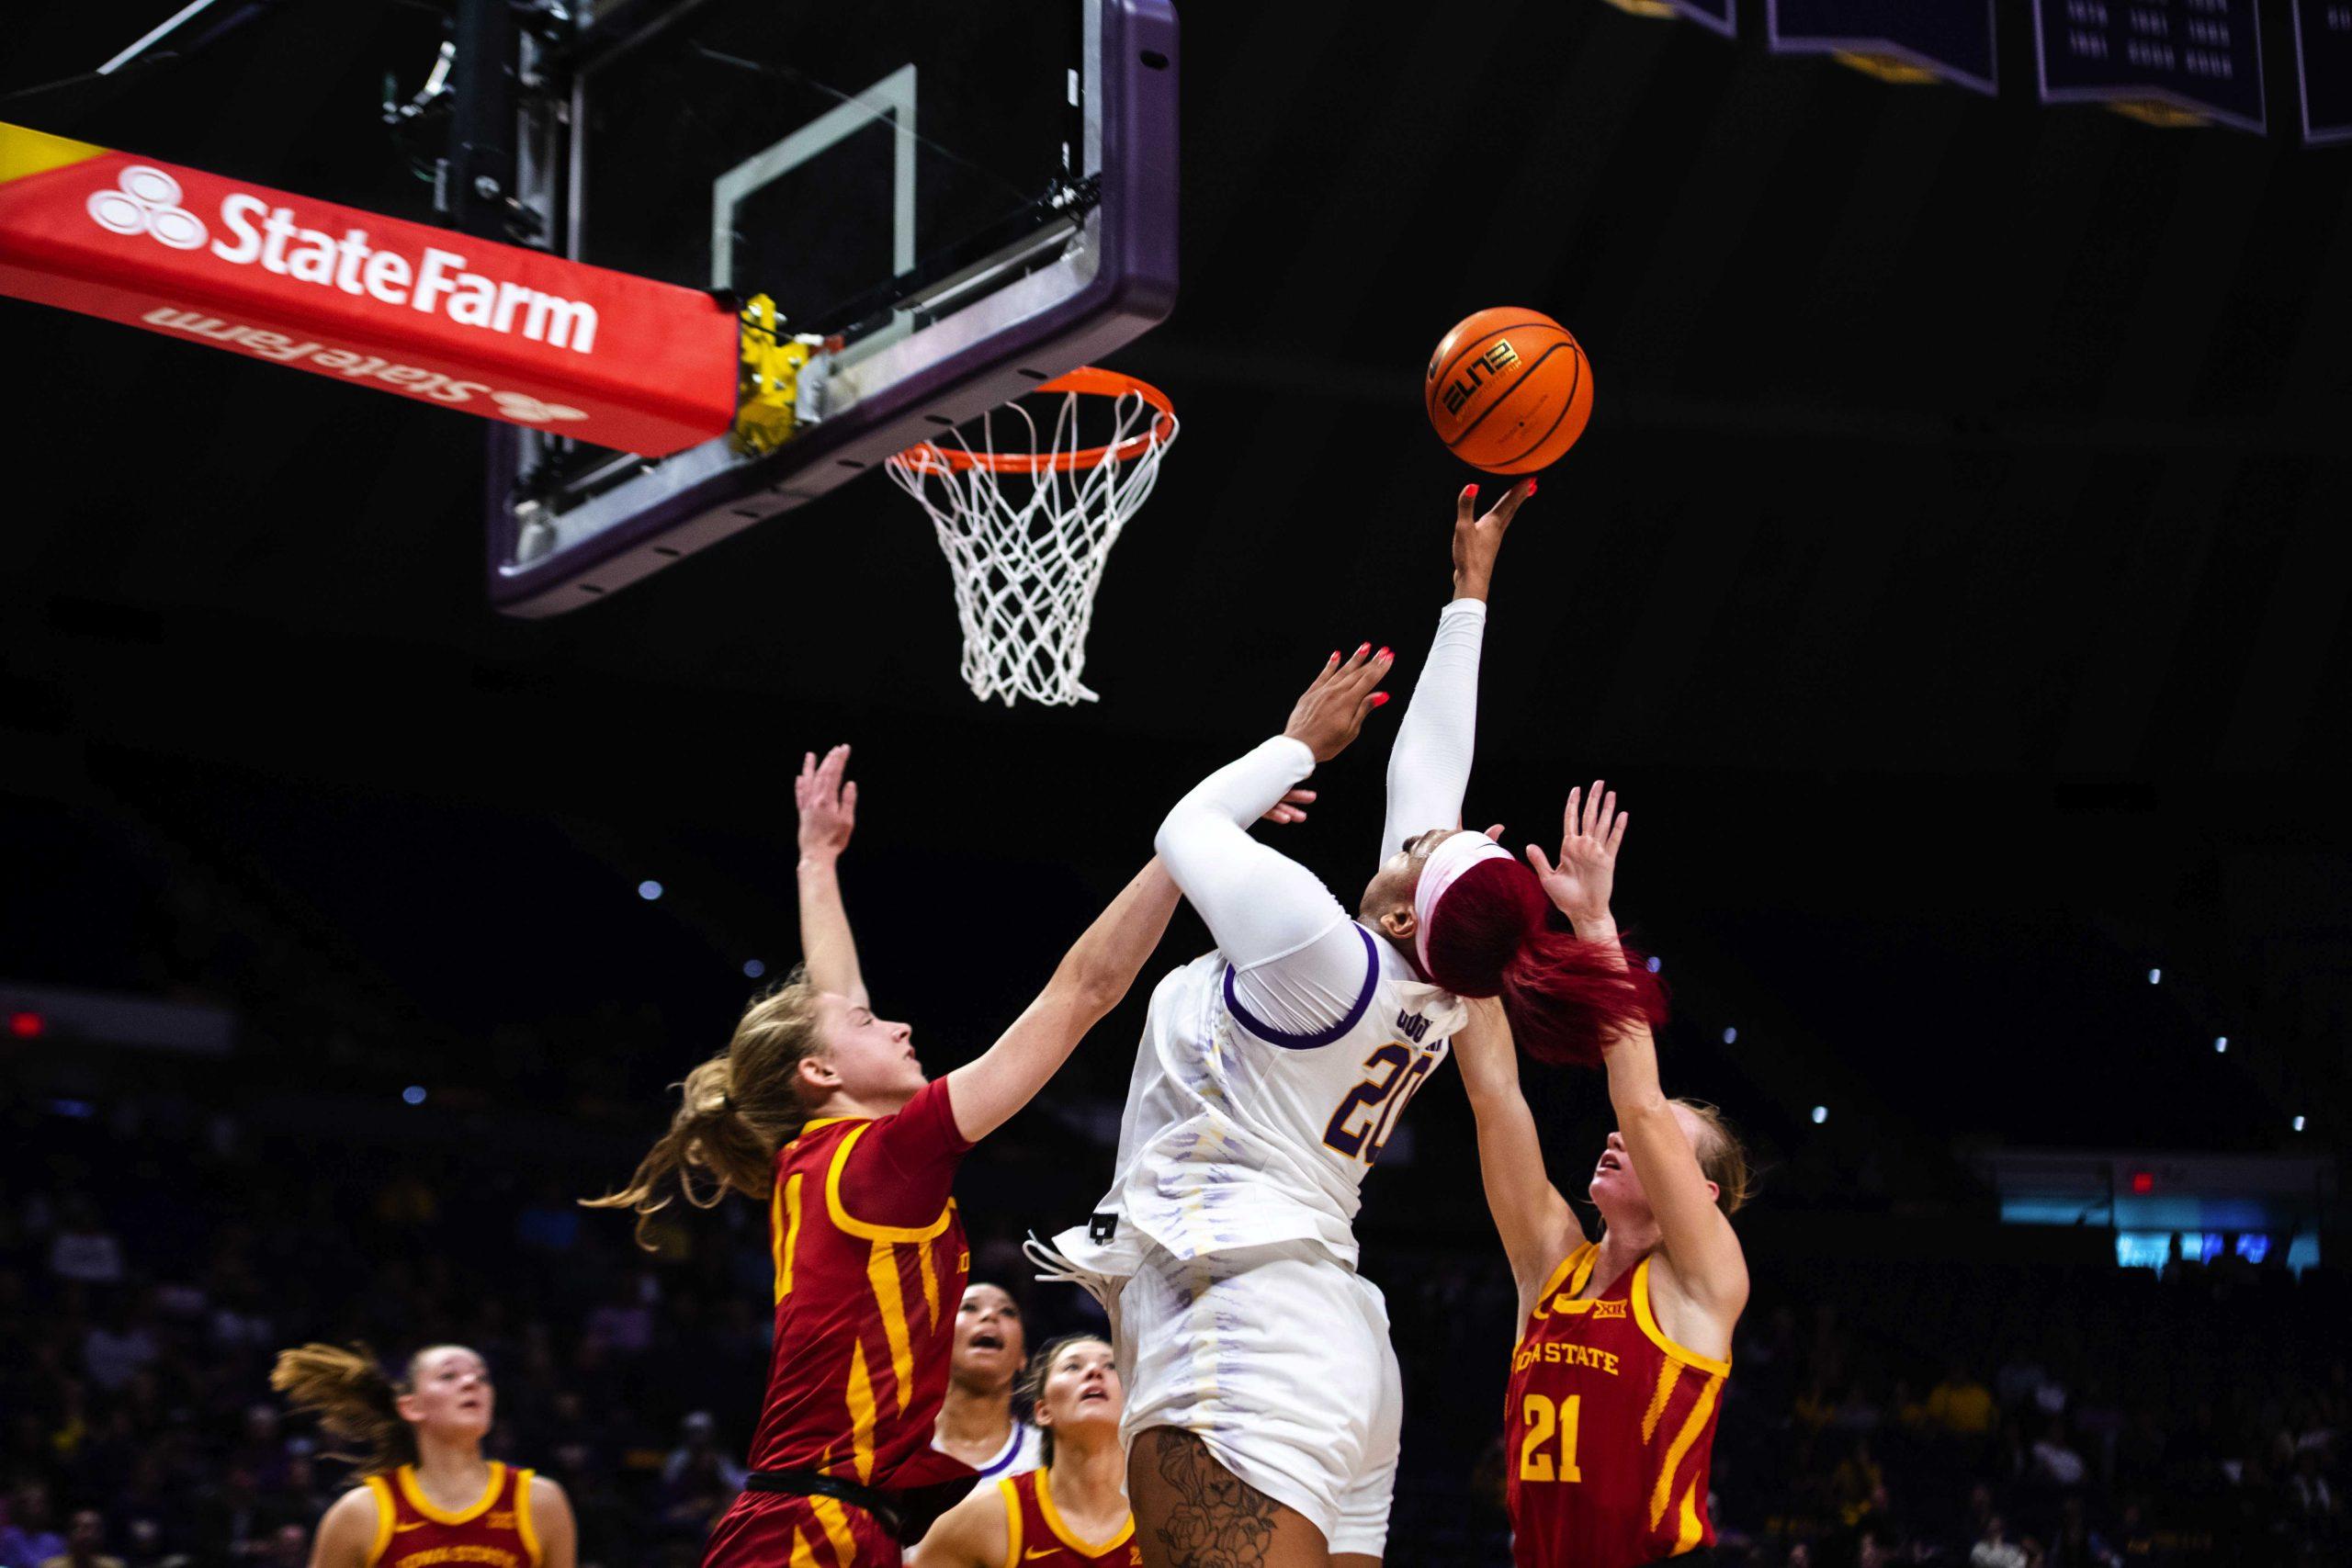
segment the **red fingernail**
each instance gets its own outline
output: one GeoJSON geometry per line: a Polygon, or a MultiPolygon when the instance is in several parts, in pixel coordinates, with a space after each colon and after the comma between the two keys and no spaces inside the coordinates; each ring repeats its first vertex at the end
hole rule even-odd
{"type": "Polygon", "coordinates": [[[1370,650],[1372,645],[1367,642],[1360,646],[1355,657],[1361,658],[1370,650]]]}
{"type": "Polygon", "coordinates": [[[1336,650],[1328,656],[1330,661],[1338,661],[1340,656],[1336,650]]]}
{"type": "Polygon", "coordinates": [[[1371,706],[1376,707],[1385,705],[1388,700],[1388,694],[1382,692],[1375,692],[1370,698],[1371,706]]]}
{"type": "Polygon", "coordinates": [[[1537,491],[1538,486],[1537,481],[1531,479],[1528,486],[1527,494],[1532,497],[1537,491]]]}
{"type": "Polygon", "coordinates": [[[1378,651],[1374,658],[1385,660],[1391,659],[1393,656],[1390,649],[1383,647],[1378,651]]]}
{"type": "Polygon", "coordinates": [[[1467,486],[1466,492],[1470,497],[1475,498],[1478,495],[1480,487],[1476,482],[1467,486]]]}

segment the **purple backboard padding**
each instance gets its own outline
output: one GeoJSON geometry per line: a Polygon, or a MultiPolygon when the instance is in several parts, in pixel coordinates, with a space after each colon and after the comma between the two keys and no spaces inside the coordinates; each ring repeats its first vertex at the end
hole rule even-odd
{"type": "Polygon", "coordinates": [[[997,333],[823,422],[766,458],[713,477],[540,563],[508,572],[518,527],[510,508],[519,442],[508,432],[493,433],[490,445],[488,592],[492,605],[506,615],[537,617],[581,607],[739,530],[828,493],[933,432],[921,416],[936,409],[961,420],[1012,400],[1036,384],[1020,372],[1042,360],[1052,374],[1107,355],[1166,318],[1174,304],[1177,281],[1178,24],[1169,0],[1111,0],[1103,16],[1102,169],[1099,270],[1084,289],[1048,311],[997,333]]]}

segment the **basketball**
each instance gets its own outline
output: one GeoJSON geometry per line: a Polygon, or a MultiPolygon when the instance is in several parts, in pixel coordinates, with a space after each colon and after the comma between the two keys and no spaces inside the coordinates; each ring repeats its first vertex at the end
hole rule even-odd
{"type": "Polygon", "coordinates": [[[1588,357],[1573,336],[1555,320],[1534,310],[1504,307],[1481,310],[1462,321],[1444,335],[1430,356],[1425,379],[1425,408],[1441,440],[1462,460],[1491,473],[1516,475],[1535,472],[1558,460],[1579,439],[1590,413],[1593,378],[1588,357]]]}

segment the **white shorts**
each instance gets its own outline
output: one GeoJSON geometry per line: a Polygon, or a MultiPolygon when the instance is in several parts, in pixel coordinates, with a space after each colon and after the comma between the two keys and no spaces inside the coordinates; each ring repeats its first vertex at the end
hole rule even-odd
{"type": "Polygon", "coordinates": [[[1156,1426],[1198,1434],[1219,1462],[1237,1478],[1316,1524],[1332,1552],[1379,1555],[1384,1550],[1397,1461],[1401,1412],[1400,1376],[1381,1292],[1313,1243],[1297,1242],[1182,1260],[1151,1247],[1119,1295],[1114,1348],[1125,1394],[1123,1440],[1156,1426]]]}

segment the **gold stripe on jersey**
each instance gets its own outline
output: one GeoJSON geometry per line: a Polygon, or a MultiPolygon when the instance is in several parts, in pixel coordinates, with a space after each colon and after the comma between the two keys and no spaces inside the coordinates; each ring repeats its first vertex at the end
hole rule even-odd
{"type": "Polygon", "coordinates": [[[853,1427],[853,1458],[857,1478],[861,1485],[870,1483],[873,1472],[876,1417],[876,1407],[862,1341],[854,1342],[847,1390],[847,1401],[853,1427]]]}
{"type": "Polygon", "coordinates": [[[1681,1555],[1696,1549],[1703,1540],[1704,1528],[1699,1517],[1697,1492],[1698,1479],[1695,1474],[1684,1491],[1678,1518],[1678,1538],[1673,1555],[1681,1555]]]}
{"type": "Polygon", "coordinates": [[[1634,1317],[1644,1335],[1670,1358],[1680,1359],[1700,1371],[1719,1379],[1727,1375],[1730,1369],[1729,1361],[1705,1356],[1682,1346],[1667,1337],[1658,1326],[1653,1314],[1648,1284],[1649,1258],[1645,1257],[1635,1267],[1630,1292],[1634,1317]]]}
{"type": "Polygon", "coordinates": [[[1008,1477],[997,1483],[1006,1509],[1008,1534],[1008,1551],[1003,1568],[1020,1568],[1023,1556],[1023,1511],[1013,1479],[1008,1477]]]}
{"type": "Polygon", "coordinates": [[[1668,1509],[1673,1479],[1681,1462],[1713,1413],[1723,1377],[1710,1375],[1664,1458],[1652,1494],[1648,1523],[1653,1531],[1660,1527],[1668,1509]]]}
{"type": "Polygon", "coordinates": [[[894,1378],[896,1404],[899,1414],[905,1413],[910,1402],[913,1370],[913,1353],[899,1278],[895,1247],[888,1241],[876,1240],[869,1252],[868,1274],[881,1315],[888,1347],[894,1378]]]}
{"type": "Polygon", "coordinates": [[[772,1234],[778,1237],[775,1262],[775,1301],[781,1303],[793,1289],[793,1269],[801,1221],[801,1186],[805,1173],[795,1173],[775,1194],[777,1212],[772,1224],[772,1234]]]}
{"type": "Polygon", "coordinates": [[[1034,1486],[1041,1515],[1048,1529],[1065,1545],[1084,1557],[1098,1558],[1126,1543],[1133,1534],[1134,1522],[1131,1511],[1117,1533],[1108,1540],[1098,1544],[1083,1540],[1063,1520],[1052,1498],[1047,1468],[1041,1468],[1034,1472],[1034,1486]]]}
{"type": "Polygon", "coordinates": [[[1641,1437],[1645,1445],[1653,1440],[1657,1427],[1669,1402],[1682,1370],[1682,1363],[1668,1357],[1662,1363],[1659,1381],[1645,1416],[1641,1437]]]}
{"type": "Polygon", "coordinates": [[[367,1568],[373,1568],[382,1557],[391,1540],[395,1526],[396,1506],[388,1481],[382,1474],[368,1476],[365,1481],[366,1487],[375,1497],[377,1507],[377,1521],[374,1540],[367,1559],[367,1568]]]}
{"type": "Polygon", "coordinates": [[[788,1562],[788,1568],[819,1568],[815,1556],[809,1548],[805,1535],[797,1527],[792,1533],[792,1549],[788,1562]]]}
{"type": "Polygon", "coordinates": [[[849,1568],[856,1553],[856,1544],[840,1501],[831,1496],[813,1495],[808,1499],[811,1511],[823,1529],[839,1568],[849,1568]]]}
{"type": "Polygon", "coordinates": [[[482,1495],[471,1505],[456,1510],[446,1510],[433,1504],[417,1483],[413,1465],[401,1465],[394,1473],[394,1483],[413,1508],[430,1521],[446,1525],[460,1525],[471,1522],[487,1511],[499,1495],[507,1469],[502,1461],[490,1461],[488,1484],[482,1495]]]}
{"type": "Polygon", "coordinates": [[[927,1313],[927,1326],[935,1331],[940,1322],[939,1285],[933,1263],[933,1243],[929,1237],[917,1243],[920,1270],[927,1313]]]}
{"type": "Polygon", "coordinates": [[[919,1242],[932,1239],[945,1230],[954,1213],[954,1203],[951,1198],[936,1220],[926,1226],[914,1227],[881,1225],[860,1221],[850,1215],[843,1205],[840,1192],[841,1179],[850,1155],[861,1138],[876,1123],[869,1121],[847,1133],[832,1157],[826,1179],[826,1197],[829,1218],[843,1233],[865,1240],[882,1242],[919,1242]]]}
{"type": "Polygon", "coordinates": [[[532,1509],[532,1486],[536,1472],[528,1468],[515,1471],[514,1500],[516,1529],[533,1565],[542,1562],[544,1554],[536,1529],[532,1509]]]}

